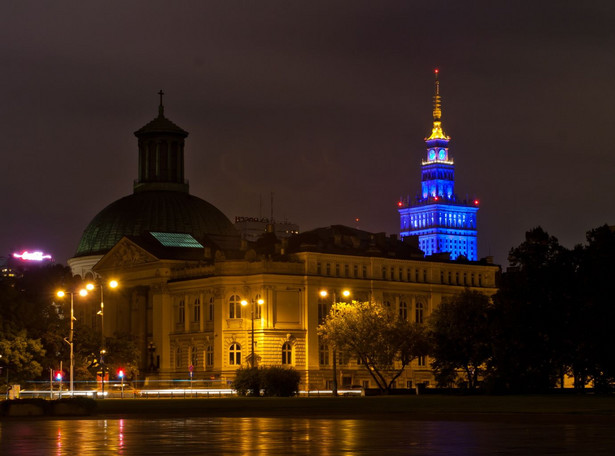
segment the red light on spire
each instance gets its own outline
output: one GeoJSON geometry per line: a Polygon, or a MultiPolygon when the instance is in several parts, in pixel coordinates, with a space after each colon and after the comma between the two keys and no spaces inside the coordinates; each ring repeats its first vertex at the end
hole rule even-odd
{"type": "Polygon", "coordinates": [[[438,74],[439,73],[439,69],[437,68],[434,70],[435,74],[438,74]]]}
{"type": "Polygon", "coordinates": [[[475,205],[479,205],[479,200],[477,199],[475,199],[474,202],[475,205]]]}
{"type": "Polygon", "coordinates": [[[397,207],[402,207],[403,206],[403,202],[402,201],[398,201],[397,205],[399,206],[397,207]]]}

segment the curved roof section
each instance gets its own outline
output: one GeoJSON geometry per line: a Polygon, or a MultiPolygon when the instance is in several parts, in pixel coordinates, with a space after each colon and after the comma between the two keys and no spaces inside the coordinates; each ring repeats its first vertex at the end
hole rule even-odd
{"type": "Polygon", "coordinates": [[[188,233],[201,243],[211,240],[218,243],[224,243],[225,238],[229,240],[239,237],[236,229],[227,217],[213,205],[199,198],[184,192],[168,191],[147,191],[135,193],[113,202],[96,215],[83,232],[75,257],[107,253],[123,236],[138,236],[145,232],[188,233]]]}
{"type": "Polygon", "coordinates": [[[148,134],[172,134],[179,135],[184,137],[188,136],[188,132],[184,130],[165,117],[161,112],[158,117],[154,119],[138,130],[134,132],[137,137],[148,134]]]}

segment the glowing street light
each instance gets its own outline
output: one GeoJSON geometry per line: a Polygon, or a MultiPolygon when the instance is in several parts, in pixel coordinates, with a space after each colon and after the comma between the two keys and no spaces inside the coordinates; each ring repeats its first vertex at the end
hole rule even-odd
{"type": "MultiPolygon", "coordinates": [[[[252,306],[251,307],[251,358],[250,362],[251,368],[255,368],[254,337],[254,316],[255,304],[262,305],[264,304],[264,300],[259,298],[258,300],[252,299],[251,302],[252,306]]],[[[241,304],[244,307],[248,305],[248,301],[242,299],[241,304]]]]}
{"type": "MultiPolygon", "coordinates": [[[[337,361],[336,359],[337,355],[336,350],[334,345],[332,348],[333,361],[332,363],[333,379],[332,392],[333,396],[338,396],[337,387],[337,361]]],[[[329,294],[328,290],[322,289],[319,293],[322,299],[326,298],[329,294]]],[[[351,294],[350,290],[345,289],[340,293],[344,298],[348,298],[351,294]]],[[[332,296],[333,305],[337,302],[336,295],[336,291],[333,291],[332,296]]]]}
{"type": "MultiPolygon", "coordinates": [[[[86,290],[93,291],[97,285],[100,289],[100,310],[96,313],[101,316],[101,345],[100,354],[101,378],[101,389],[102,397],[104,398],[105,370],[104,360],[104,356],[106,353],[105,345],[104,326],[104,285],[102,281],[98,281],[97,283],[92,283],[90,282],[86,284],[86,290]]],[[[119,286],[119,282],[114,279],[107,282],[107,287],[114,289],[119,286]]]]}
{"type": "MultiPolygon", "coordinates": [[[[65,297],[67,294],[70,295],[70,331],[68,340],[64,339],[70,346],[70,369],[69,373],[70,383],[70,392],[72,397],[74,390],[74,345],[73,341],[74,331],[74,292],[67,292],[63,290],[58,290],[56,295],[61,298],[65,297]]],[[[83,297],[88,295],[88,291],[85,289],[79,289],[78,294],[83,297]]]]}

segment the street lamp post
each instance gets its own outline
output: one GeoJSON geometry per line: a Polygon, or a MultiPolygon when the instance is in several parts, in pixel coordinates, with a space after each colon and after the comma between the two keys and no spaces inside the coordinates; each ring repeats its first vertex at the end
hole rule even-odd
{"type": "MultiPolygon", "coordinates": [[[[70,294],[70,331],[68,340],[64,339],[70,346],[70,364],[69,370],[70,388],[70,393],[73,397],[74,389],[74,345],[73,341],[74,331],[74,292],[66,292],[61,290],[56,293],[58,297],[63,298],[66,294],[70,294]]],[[[78,293],[81,296],[86,296],[89,292],[85,289],[81,289],[78,293]]]]}
{"type": "MultiPolygon", "coordinates": [[[[255,304],[262,305],[264,302],[264,300],[259,298],[258,300],[252,299],[251,302],[251,358],[250,362],[251,368],[255,368],[255,354],[254,349],[255,345],[254,336],[254,316],[255,304]]],[[[241,305],[245,307],[249,304],[246,300],[242,300],[241,305]]]]}
{"type": "MultiPolygon", "coordinates": [[[[86,289],[91,292],[97,285],[100,289],[100,310],[96,313],[101,316],[101,347],[100,352],[99,361],[101,368],[101,390],[102,396],[104,399],[105,377],[105,370],[104,357],[106,353],[105,343],[104,328],[104,285],[102,281],[98,281],[96,285],[94,283],[90,283],[86,284],[86,289]]],[[[107,283],[108,287],[115,289],[119,286],[119,282],[116,280],[111,280],[107,283]]]]}
{"type": "MultiPolygon", "coordinates": [[[[333,358],[332,363],[333,378],[332,391],[332,396],[338,396],[337,367],[337,355],[335,345],[333,342],[332,353],[333,358]]],[[[346,289],[342,291],[342,295],[345,299],[350,296],[350,291],[346,289]]],[[[325,298],[329,295],[327,290],[321,290],[319,295],[323,298],[325,298]]],[[[333,291],[332,296],[332,305],[336,304],[336,298],[337,296],[336,291],[333,291]]]]}

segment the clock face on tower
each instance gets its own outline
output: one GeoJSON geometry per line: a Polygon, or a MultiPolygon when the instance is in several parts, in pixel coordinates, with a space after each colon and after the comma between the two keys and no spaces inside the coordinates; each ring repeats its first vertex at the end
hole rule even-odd
{"type": "Polygon", "coordinates": [[[438,153],[438,159],[441,160],[445,160],[446,158],[446,150],[444,149],[440,149],[438,153]]]}
{"type": "Polygon", "coordinates": [[[428,158],[430,161],[435,160],[436,156],[436,153],[434,149],[430,149],[428,153],[428,158]]]}

